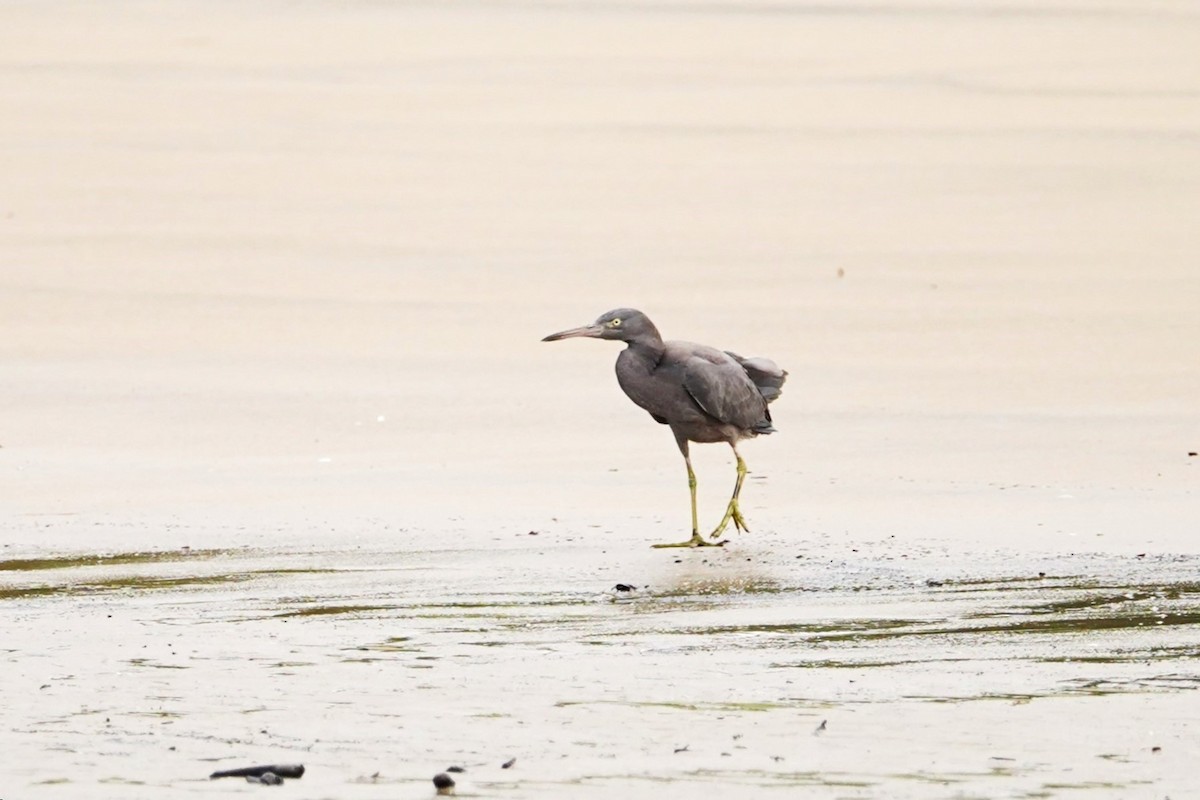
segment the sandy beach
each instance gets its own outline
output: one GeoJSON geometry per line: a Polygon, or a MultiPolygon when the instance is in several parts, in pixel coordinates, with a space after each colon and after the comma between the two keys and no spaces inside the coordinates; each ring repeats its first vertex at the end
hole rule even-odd
{"type": "MultiPolygon", "coordinates": [[[[1197,792],[1200,651],[1200,12],[1189,2],[628,2],[175,2],[9,3],[0,8],[0,668],[0,797],[101,799],[268,791],[207,774],[223,767],[301,761],[309,772],[284,788],[298,798],[427,798],[434,772],[465,766],[460,795],[503,798],[760,796],[843,798],[1184,798],[1197,792]],[[718,550],[651,551],[688,533],[687,480],[671,435],[623,397],[612,373],[617,344],[539,339],[624,305],[643,309],[666,335],[775,359],[790,377],[772,412],[779,432],[741,447],[751,471],[742,504],[752,530],[718,550]]],[[[735,477],[727,446],[694,446],[703,526],[717,522],[735,477]]]]}

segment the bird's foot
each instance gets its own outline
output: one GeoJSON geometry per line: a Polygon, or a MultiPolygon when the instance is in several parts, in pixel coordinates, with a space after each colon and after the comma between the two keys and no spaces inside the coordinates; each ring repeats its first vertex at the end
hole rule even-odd
{"type": "Polygon", "coordinates": [[[711,534],[711,538],[715,540],[720,538],[731,520],[735,524],[735,529],[741,532],[749,532],[749,528],[745,520],[740,511],[737,500],[735,499],[730,501],[724,516],[717,527],[711,534]]]}
{"type": "Polygon", "coordinates": [[[666,548],[695,547],[701,547],[722,546],[726,543],[724,540],[718,541],[710,541],[703,538],[699,533],[694,531],[691,539],[683,542],[659,544],[652,545],[652,547],[657,549],[666,548]]]}

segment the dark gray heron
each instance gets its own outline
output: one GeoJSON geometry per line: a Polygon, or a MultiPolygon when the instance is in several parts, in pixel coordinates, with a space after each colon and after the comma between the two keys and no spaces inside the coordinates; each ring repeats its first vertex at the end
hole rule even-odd
{"type": "Polygon", "coordinates": [[[619,384],[633,402],[648,412],[656,422],[670,426],[685,461],[691,498],[692,537],[685,542],[658,545],[654,547],[712,546],[726,543],[720,538],[731,520],[738,531],[749,531],[738,505],[739,496],[747,470],[736,444],[742,439],[775,432],[767,405],[779,396],[788,373],[766,358],[744,358],[734,353],[684,341],[664,341],[652,321],[639,310],[624,308],[607,312],[590,325],[546,335],[543,342],[579,337],[619,340],[628,345],[617,357],[616,372],[619,384]],[[737,478],[725,515],[707,540],[699,534],[696,501],[696,477],[690,460],[689,442],[705,443],[726,442],[733,448],[737,467],[737,478]]]}

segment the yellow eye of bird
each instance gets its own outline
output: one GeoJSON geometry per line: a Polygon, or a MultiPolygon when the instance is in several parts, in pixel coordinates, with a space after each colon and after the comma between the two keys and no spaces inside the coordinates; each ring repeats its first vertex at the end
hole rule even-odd
{"type": "Polygon", "coordinates": [[[621,324],[621,320],[618,318],[614,318],[610,323],[610,327],[619,327],[621,324]]]}

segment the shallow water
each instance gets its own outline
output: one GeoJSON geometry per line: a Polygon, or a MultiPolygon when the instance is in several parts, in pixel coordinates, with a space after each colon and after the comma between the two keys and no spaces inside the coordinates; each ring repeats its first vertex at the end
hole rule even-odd
{"type": "Polygon", "coordinates": [[[111,552],[0,562],[6,636],[2,654],[10,782],[28,796],[67,797],[156,797],[166,790],[217,795],[241,789],[230,781],[205,781],[207,771],[256,763],[304,762],[309,770],[293,791],[305,797],[417,797],[429,795],[434,772],[464,765],[463,794],[504,797],[693,795],[706,787],[787,795],[797,787],[821,787],[827,797],[1050,797],[1071,789],[1090,797],[1128,797],[1132,791],[1185,797],[1197,748],[1189,728],[1200,708],[1200,558],[1066,555],[1049,575],[1012,552],[977,554],[967,570],[961,555],[931,546],[914,555],[898,544],[861,555],[849,547],[807,550],[770,533],[721,549],[665,554],[645,548],[638,531],[613,531],[600,550],[569,533],[499,531],[491,548],[465,536],[459,548],[230,549],[111,552]]]}

